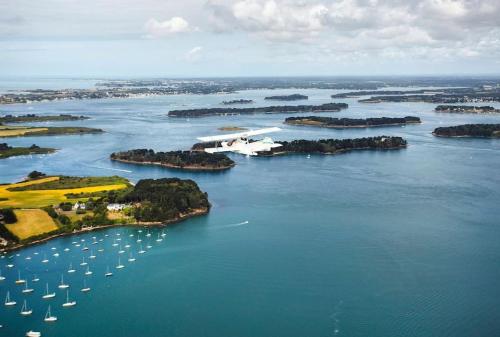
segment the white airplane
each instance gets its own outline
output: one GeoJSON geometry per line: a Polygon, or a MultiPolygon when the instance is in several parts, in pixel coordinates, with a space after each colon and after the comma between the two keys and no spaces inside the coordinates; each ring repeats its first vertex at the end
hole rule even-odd
{"type": "Polygon", "coordinates": [[[250,156],[254,156],[261,151],[269,151],[273,148],[281,147],[282,145],[273,141],[270,137],[266,137],[260,140],[249,142],[248,137],[255,136],[280,131],[282,130],[277,127],[271,127],[257,130],[253,130],[244,132],[221,135],[196,138],[202,142],[215,142],[217,147],[209,148],[204,148],[205,152],[211,153],[222,152],[233,152],[250,156]]]}

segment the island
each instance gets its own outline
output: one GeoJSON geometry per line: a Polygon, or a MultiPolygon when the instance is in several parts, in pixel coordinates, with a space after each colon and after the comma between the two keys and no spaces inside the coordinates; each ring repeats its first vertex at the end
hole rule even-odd
{"type": "Polygon", "coordinates": [[[68,114],[52,115],[44,115],[28,114],[15,116],[8,114],[10,115],[0,116],[0,125],[4,123],[10,123],[33,122],[37,122],[60,121],[69,121],[82,120],[89,119],[89,117],[83,116],[77,116],[68,114]]]}
{"type": "Polygon", "coordinates": [[[0,159],[9,158],[9,157],[18,156],[30,155],[37,154],[49,154],[55,152],[56,150],[52,148],[43,148],[38,146],[34,144],[29,147],[12,147],[5,143],[0,143],[0,159]]]}
{"type": "Polygon", "coordinates": [[[462,137],[481,138],[500,138],[500,124],[465,124],[461,125],[446,127],[439,127],[434,130],[433,133],[434,136],[443,137],[454,137],[458,138],[462,137]]]}
{"type": "MultiPolygon", "coordinates": [[[[382,136],[372,137],[349,139],[331,139],[309,140],[275,141],[283,146],[275,148],[271,151],[259,152],[258,155],[262,157],[289,154],[335,154],[357,150],[388,150],[405,148],[407,145],[407,141],[401,137],[382,136]]],[[[204,149],[216,146],[216,142],[208,142],[204,143],[197,143],[192,146],[192,151],[203,151],[204,149]]],[[[255,141],[250,138],[249,142],[255,141]]]]}
{"type": "Polygon", "coordinates": [[[181,151],[159,152],[149,149],[136,149],[132,150],[114,153],[109,156],[111,160],[127,163],[146,165],[157,165],[169,168],[198,171],[218,171],[230,169],[235,166],[234,161],[224,154],[220,153],[212,153],[192,151],[181,151]]]}
{"type": "Polygon", "coordinates": [[[236,99],[238,100],[223,101],[222,104],[225,105],[245,104],[250,104],[254,102],[253,100],[249,99],[236,99]]]}
{"type": "Polygon", "coordinates": [[[224,127],[219,127],[218,130],[223,131],[244,131],[249,129],[241,127],[233,126],[222,126],[224,127]]]}
{"type": "Polygon", "coordinates": [[[308,98],[308,96],[299,94],[293,94],[289,95],[281,95],[271,96],[265,97],[265,100],[269,100],[286,101],[303,100],[307,100],[308,98]]]}
{"type": "Polygon", "coordinates": [[[344,118],[338,118],[314,116],[308,116],[306,117],[292,117],[286,118],[284,123],[289,125],[310,126],[332,128],[366,128],[371,127],[394,126],[398,126],[410,124],[416,124],[421,123],[420,117],[409,116],[398,118],[389,117],[371,118],[362,119],[344,118]]]}
{"type": "Polygon", "coordinates": [[[477,114],[488,113],[500,113],[500,109],[495,109],[494,107],[490,106],[478,106],[456,105],[438,105],[435,109],[436,112],[453,113],[473,113],[477,114]]]}
{"type": "Polygon", "coordinates": [[[126,179],[117,176],[109,177],[87,177],[47,176],[37,171],[24,181],[17,183],[0,185],[0,240],[6,244],[0,246],[0,251],[12,250],[31,244],[42,242],[55,237],[120,225],[166,225],[199,215],[208,214],[210,207],[207,194],[199,189],[198,185],[193,180],[184,180],[176,178],[148,179],[139,180],[134,186],[126,179]]]}
{"type": "Polygon", "coordinates": [[[186,118],[193,117],[218,116],[267,113],[267,114],[284,113],[321,112],[337,112],[343,109],[347,109],[349,104],[343,103],[326,103],[321,105],[309,105],[287,106],[271,106],[265,107],[243,108],[204,108],[180,110],[171,110],[168,114],[169,117],[182,117],[186,118]]]}
{"type": "Polygon", "coordinates": [[[16,126],[0,125],[0,137],[9,137],[32,136],[42,136],[65,135],[74,135],[93,134],[105,132],[101,129],[84,127],[40,127],[20,126],[16,126]]]}
{"type": "Polygon", "coordinates": [[[376,137],[370,137],[350,139],[331,139],[309,140],[281,141],[277,142],[283,145],[280,147],[274,148],[270,151],[260,152],[257,154],[260,156],[272,156],[290,154],[336,154],[359,150],[389,150],[405,148],[407,145],[407,141],[401,137],[378,136],[376,137]]]}

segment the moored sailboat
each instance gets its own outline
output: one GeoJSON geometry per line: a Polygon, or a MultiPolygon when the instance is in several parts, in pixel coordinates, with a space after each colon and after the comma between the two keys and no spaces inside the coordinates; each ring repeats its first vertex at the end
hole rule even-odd
{"type": "Polygon", "coordinates": [[[44,320],[46,322],[53,322],[57,321],[57,317],[56,316],[52,316],[51,313],[51,307],[49,304],[44,320]]]}
{"type": "Polygon", "coordinates": [[[47,282],[46,284],[46,292],[42,297],[42,299],[48,299],[52,298],[56,296],[55,292],[51,293],[49,293],[49,287],[47,282]]]}

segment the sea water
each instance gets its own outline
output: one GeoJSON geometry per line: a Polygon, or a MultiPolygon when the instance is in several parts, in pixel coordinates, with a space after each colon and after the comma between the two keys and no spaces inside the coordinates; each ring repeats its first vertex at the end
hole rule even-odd
{"type": "Polygon", "coordinates": [[[146,178],[178,177],[195,180],[208,195],[212,206],[210,214],[169,226],[162,242],[155,241],[162,229],[151,229],[150,250],[145,229],[123,227],[64,237],[7,254],[0,262],[4,282],[0,280],[0,301],[8,290],[17,307],[0,306],[0,336],[22,336],[29,330],[41,331],[43,336],[63,337],[168,336],[244,337],[365,336],[492,336],[500,334],[498,314],[500,305],[500,173],[500,141],[488,139],[448,139],[431,136],[435,127],[467,123],[500,123],[500,115],[435,114],[433,104],[417,103],[361,104],[354,98],[333,100],[348,103],[350,108],[337,113],[321,113],[326,116],[361,118],[419,116],[423,124],[400,127],[338,130],[283,125],[284,118],[304,114],[288,114],[190,118],[168,118],[168,110],[220,106],[221,101],[242,98],[256,101],[252,106],[270,105],[263,98],[269,95],[296,93],[309,94],[310,100],[282,104],[318,104],[332,102],[330,95],[341,91],[311,90],[254,90],[225,95],[186,95],[97,100],[79,100],[0,106],[0,114],[69,114],[90,116],[90,120],[42,123],[32,125],[74,125],[102,128],[106,133],[94,135],[13,138],[1,140],[15,146],[37,145],[59,149],[52,155],[8,158],[0,161],[0,183],[17,182],[33,169],[49,174],[80,175],[121,175],[134,182],[146,178]],[[198,137],[222,133],[216,128],[228,125],[252,128],[279,126],[284,130],[270,136],[277,140],[364,137],[380,135],[401,136],[408,140],[408,149],[389,151],[362,151],[333,156],[295,155],[271,158],[255,158],[229,154],[238,165],[226,172],[198,173],[110,162],[111,152],[145,147],[159,151],[189,149],[198,137]],[[62,274],[69,285],[70,300],[77,300],[77,306],[63,309],[67,291],[57,289],[62,274]],[[35,292],[23,295],[23,286],[15,285],[19,269],[35,292]],[[50,324],[42,321],[49,302],[58,321],[50,324]],[[24,298],[35,312],[25,318],[19,314],[24,298]],[[57,295],[53,300],[42,300],[46,282],[57,295]],[[85,277],[86,266],[79,266],[84,255],[93,274],[85,277]],[[137,234],[141,236],[145,254],[138,254],[137,234]],[[119,246],[111,246],[118,237],[125,253],[118,254],[119,246]],[[90,251],[80,250],[86,245],[98,257],[89,260],[90,251]],[[83,278],[92,291],[82,294],[83,278]],[[66,273],[70,262],[77,271],[72,274],[66,273]],[[34,273],[41,279],[38,283],[30,282],[34,273]],[[114,276],[104,277],[108,265],[114,276]],[[128,263],[129,250],[137,260],[128,263]],[[117,270],[118,256],[125,268],[117,270]],[[99,244],[91,245],[94,236],[99,244]],[[46,255],[49,263],[41,262],[46,255]]]}

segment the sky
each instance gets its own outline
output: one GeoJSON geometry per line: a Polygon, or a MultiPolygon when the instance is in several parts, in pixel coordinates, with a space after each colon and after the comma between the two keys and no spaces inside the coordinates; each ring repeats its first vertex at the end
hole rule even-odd
{"type": "Polygon", "coordinates": [[[226,76],[297,76],[320,75],[330,76],[361,75],[425,75],[500,74],[500,0],[232,0],[0,0],[0,77],[27,77],[31,76],[64,77],[203,77],[226,76]]]}

